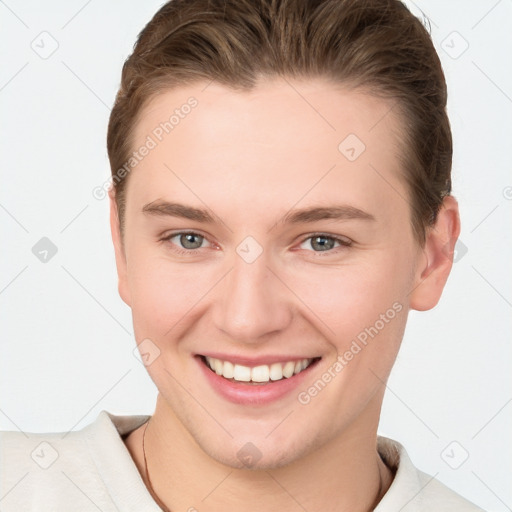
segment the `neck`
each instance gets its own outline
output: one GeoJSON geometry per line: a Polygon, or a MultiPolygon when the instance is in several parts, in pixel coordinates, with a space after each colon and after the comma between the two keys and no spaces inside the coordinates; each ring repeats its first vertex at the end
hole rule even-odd
{"type": "Polygon", "coordinates": [[[302,508],[308,510],[322,510],[326,512],[356,511],[361,512],[373,510],[391,484],[393,477],[392,472],[383,463],[376,450],[376,429],[362,430],[358,424],[335,439],[326,443],[308,456],[283,467],[265,470],[236,469],[222,464],[208,456],[198,445],[167,406],[159,394],[155,412],[149,423],[134,431],[125,442],[148,488],[153,490],[159,500],[170,510],[206,509],[210,512],[243,510],[248,512],[277,509],[286,512],[302,508]],[[150,484],[145,470],[142,443],[143,435],[149,475],[151,480],[150,484]]]}

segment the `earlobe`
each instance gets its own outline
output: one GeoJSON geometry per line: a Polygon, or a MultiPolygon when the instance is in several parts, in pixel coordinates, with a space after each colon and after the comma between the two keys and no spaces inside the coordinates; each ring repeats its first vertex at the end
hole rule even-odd
{"type": "Polygon", "coordinates": [[[115,198],[115,192],[112,187],[109,191],[110,213],[110,223],[112,239],[114,247],[117,272],[118,276],[118,290],[122,299],[127,305],[131,307],[131,303],[127,275],[127,265],[126,256],[121,235],[117,204],[115,198]]]}
{"type": "Polygon", "coordinates": [[[452,267],[455,245],[460,233],[460,224],[458,204],[453,196],[446,196],[437,217],[435,224],[427,229],[426,240],[421,259],[418,265],[413,290],[410,296],[410,305],[411,309],[422,311],[431,309],[438,303],[452,267]]]}

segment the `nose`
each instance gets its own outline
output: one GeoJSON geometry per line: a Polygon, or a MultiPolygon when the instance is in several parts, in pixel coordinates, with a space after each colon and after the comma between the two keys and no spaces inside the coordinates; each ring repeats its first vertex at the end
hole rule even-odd
{"type": "Polygon", "coordinates": [[[229,339],[235,342],[247,344],[255,344],[268,341],[270,335],[286,329],[292,321],[293,315],[293,295],[279,277],[277,271],[271,268],[269,259],[264,251],[255,261],[249,263],[237,254],[234,255],[232,269],[226,276],[217,292],[213,316],[215,325],[229,339]]]}

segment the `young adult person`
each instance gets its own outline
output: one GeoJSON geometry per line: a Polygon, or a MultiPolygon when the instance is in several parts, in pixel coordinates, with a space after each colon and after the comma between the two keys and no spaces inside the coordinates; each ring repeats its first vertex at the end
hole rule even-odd
{"type": "Polygon", "coordinates": [[[26,492],[18,493],[14,510],[261,511],[472,511],[481,510],[414,466],[399,442],[376,435],[385,386],[400,346],[409,310],[429,310],[437,304],[451,269],[454,245],[460,230],[457,202],[451,194],[452,139],[446,111],[447,90],[440,62],[426,28],[397,0],[172,0],[164,5],[140,34],[132,55],[126,61],[108,129],[108,149],[112,171],[111,224],[121,298],[131,307],[136,341],[148,371],[159,392],[153,416],[117,416],[103,411],[92,425],[67,435],[2,433],[4,491],[26,472],[26,492]],[[54,450],[60,456],[42,472],[33,457],[45,457],[54,450]]]}

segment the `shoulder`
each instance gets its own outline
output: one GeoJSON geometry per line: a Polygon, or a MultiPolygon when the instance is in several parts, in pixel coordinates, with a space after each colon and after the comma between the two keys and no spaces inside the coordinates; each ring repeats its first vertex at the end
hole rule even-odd
{"type": "Polygon", "coordinates": [[[391,439],[379,436],[378,441],[378,451],[387,465],[395,471],[395,477],[389,489],[374,512],[390,512],[398,510],[405,512],[486,512],[480,508],[464,498],[433,477],[417,469],[412,463],[404,447],[399,443],[391,439]]]}
{"type": "Polygon", "coordinates": [[[420,483],[424,492],[422,498],[423,505],[426,510],[472,512],[484,512],[483,509],[477,506],[460,495],[445,485],[435,478],[416,469],[420,483]]]}
{"type": "Polygon", "coordinates": [[[104,511],[118,510],[112,498],[109,478],[113,479],[111,469],[116,468],[119,473],[128,472],[133,480],[139,477],[133,462],[124,446],[121,436],[143,423],[147,417],[143,416],[118,416],[102,411],[94,422],[77,431],[54,433],[29,433],[17,431],[0,431],[0,496],[3,496],[1,509],[6,511],[31,510],[64,510],[72,504],[73,510],[80,511],[91,510],[99,508],[104,511]]]}

